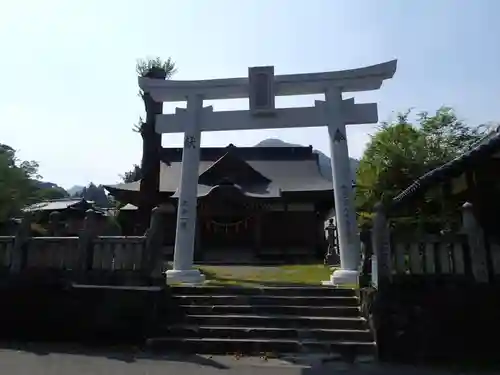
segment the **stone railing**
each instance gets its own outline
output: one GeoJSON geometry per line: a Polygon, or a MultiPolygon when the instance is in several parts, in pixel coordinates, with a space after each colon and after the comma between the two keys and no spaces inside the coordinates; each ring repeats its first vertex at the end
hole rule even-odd
{"type": "Polygon", "coordinates": [[[139,275],[144,280],[151,278],[162,278],[163,261],[161,244],[163,239],[163,225],[164,213],[161,208],[156,208],[153,212],[151,223],[146,236],[123,237],[119,236],[99,236],[95,235],[98,224],[94,213],[89,211],[85,219],[84,227],[78,237],[31,237],[29,232],[31,218],[29,214],[25,217],[16,236],[8,236],[0,237],[0,268],[3,274],[28,274],[32,272],[40,273],[46,271],[50,271],[62,274],[84,283],[86,279],[99,280],[111,279],[117,274],[121,274],[122,278],[138,279],[139,275]],[[103,277],[96,277],[97,273],[103,277]]]}
{"type": "Polygon", "coordinates": [[[500,275],[500,247],[496,240],[487,238],[473,215],[471,203],[467,203],[463,205],[462,217],[463,229],[460,233],[440,235],[400,235],[390,232],[385,214],[381,206],[377,206],[372,231],[372,246],[374,252],[371,257],[372,265],[372,284],[376,287],[381,281],[390,282],[394,277],[398,277],[422,275],[447,277],[451,276],[460,277],[468,277],[472,282],[486,283],[494,279],[496,275],[500,275]]]}
{"type": "Polygon", "coordinates": [[[381,204],[376,209],[371,236],[373,253],[364,263],[368,280],[360,290],[361,312],[367,320],[376,340],[378,357],[386,361],[449,361],[455,365],[460,361],[484,363],[496,359],[499,348],[490,345],[500,334],[498,319],[500,312],[500,247],[497,240],[486,235],[474,217],[471,203],[465,203],[462,209],[462,230],[456,234],[429,235],[414,233],[403,235],[390,231],[387,218],[381,204]]]}

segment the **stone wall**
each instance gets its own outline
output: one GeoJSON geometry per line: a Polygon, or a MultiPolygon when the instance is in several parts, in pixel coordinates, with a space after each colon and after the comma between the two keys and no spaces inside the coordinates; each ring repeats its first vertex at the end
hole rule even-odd
{"type": "Polygon", "coordinates": [[[454,363],[462,361],[491,361],[497,359],[500,346],[500,327],[497,323],[500,316],[500,286],[490,284],[473,284],[456,280],[452,282],[413,277],[405,280],[395,280],[389,285],[380,285],[380,289],[366,288],[361,289],[362,312],[369,321],[377,342],[379,359],[386,361],[423,362],[436,361],[450,361],[454,363]]]}
{"type": "Polygon", "coordinates": [[[157,328],[161,319],[169,316],[169,290],[159,287],[144,288],[124,287],[76,287],[56,279],[47,279],[45,274],[43,279],[9,279],[9,282],[0,284],[0,297],[2,301],[2,308],[0,312],[0,320],[2,324],[0,331],[0,340],[61,341],[96,342],[114,344],[139,344],[157,328]]]}

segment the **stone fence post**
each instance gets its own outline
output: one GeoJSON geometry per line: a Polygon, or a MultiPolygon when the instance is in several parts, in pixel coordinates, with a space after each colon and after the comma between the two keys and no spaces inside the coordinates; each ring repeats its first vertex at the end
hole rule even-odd
{"type": "Polygon", "coordinates": [[[80,270],[83,274],[89,270],[91,270],[93,265],[94,245],[94,241],[97,236],[97,213],[90,209],[87,210],[82,229],[80,231],[78,243],[79,261],[78,263],[80,270]]]}
{"type": "Polygon", "coordinates": [[[475,217],[472,203],[467,202],[462,205],[462,220],[463,230],[467,236],[467,240],[470,253],[471,265],[473,275],[476,281],[480,283],[487,283],[489,279],[487,263],[487,257],[484,232],[475,217]]]}
{"type": "Polygon", "coordinates": [[[141,262],[141,269],[145,277],[160,278],[163,270],[162,257],[162,252],[165,227],[165,207],[160,205],[160,206],[153,209],[152,212],[149,229],[147,230],[146,237],[146,243],[141,262]]]}
{"type": "Polygon", "coordinates": [[[374,206],[374,214],[372,234],[372,246],[373,250],[372,261],[372,284],[378,288],[383,283],[390,282],[392,277],[390,237],[390,232],[383,204],[380,202],[374,206]]]}
{"type": "Polygon", "coordinates": [[[31,226],[33,219],[32,213],[26,212],[23,217],[20,225],[15,235],[14,244],[11,256],[11,262],[10,269],[11,273],[20,273],[25,267],[27,262],[28,252],[28,248],[31,237],[31,226]]]}

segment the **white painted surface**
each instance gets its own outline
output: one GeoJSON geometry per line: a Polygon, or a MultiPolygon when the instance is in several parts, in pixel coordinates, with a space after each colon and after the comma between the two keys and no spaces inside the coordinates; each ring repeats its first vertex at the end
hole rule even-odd
{"type": "Polygon", "coordinates": [[[332,174],[334,193],[335,208],[337,215],[337,231],[341,265],[341,269],[334,271],[331,281],[338,285],[345,284],[346,280],[351,281],[353,271],[357,273],[360,260],[360,241],[357,228],[351,177],[350,165],[346,135],[346,129],[341,110],[342,98],[342,93],[336,86],[328,89],[325,95],[326,99],[326,111],[329,118],[328,125],[328,131],[330,139],[331,159],[332,174]]]}
{"type": "MultiPolygon", "coordinates": [[[[273,116],[265,117],[254,117],[249,110],[227,111],[213,111],[210,106],[206,108],[207,113],[200,120],[200,125],[201,131],[219,131],[236,130],[282,128],[305,127],[313,127],[326,126],[328,123],[328,116],[323,108],[325,104],[323,101],[316,101],[316,105],[312,107],[290,108],[284,108],[276,109],[273,116]]],[[[342,102],[341,110],[345,124],[361,124],[376,123],[378,119],[376,103],[369,103],[355,104],[353,100],[349,99],[342,102]]],[[[189,116],[185,109],[177,108],[175,114],[170,114],[158,115],[156,119],[156,131],[159,133],[177,133],[185,131],[183,127],[189,116]]]]}
{"type": "Polygon", "coordinates": [[[197,269],[193,269],[194,245],[196,230],[197,200],[198,170],[200,155],[200,144],[201,132],[199,126],[199,119],[203,112],[203,100],[201,96],[195,94],[188,97],[187,110],[188,116],[185,123],[185,138],[182,158],[179,203],[178,208],[174,255],[173,270],[167,271],[167,278],[174,278],[179,282],[193,282],[193,280],[201,280],[202,277],[197,269]]]}
{"type": "Polygon", "coordinates": [[[349,270],[341,268],[334,271],[330,279],[330,285],[339,286],[347,286],[354,287],[359,285],[359,271],[355,270],[349,270]]]}
{"type": "MultiPolygon", "coordinates": [[[[282,75],[275,76],[275,95],[302,95],[322,93],[326,87],[337,86],[344,92],[351,92],[375,90],[380,88],[384,80],[392,78],[397,68],[397,59],[387,62],[362,68],[341,71],[318,73],[282,75]]],[[[160,80],[139,77],[139,87],[146,92],[150,92],[154,100],[160,102],[167,102],[184,101],[186,97],[194,93],[202,95],[205,100],[217,99],[248,98],[249,94],[249,77],[239,78],[190,81],[160,80]]]]}
{"type": "Polygon", "coordinates": [[[376,288],[378,288],[379,281],[378,274],[378,263],[376,254],[372,254],[371,259],[371,271],[372,275],[371,280],[372,285],[376,288]]]}
{"type": "Polygon", "coordinates": [[[174,270],[166,270],[166,276],[167,284],[177,283],[197,285],[198,284],[203,284],[205,281],[205,276],[197,269],[178,270],[172,269],[174,270]]]}

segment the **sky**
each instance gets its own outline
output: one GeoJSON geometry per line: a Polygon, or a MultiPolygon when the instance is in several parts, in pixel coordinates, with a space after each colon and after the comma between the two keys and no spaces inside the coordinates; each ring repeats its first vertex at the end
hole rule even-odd
{"type": "MultiPolygon", "coordinates": [[[[16,148],[20,159],[39,161],[42,178],[67,188],[90,183],[112,184],[141,159],[141,139],[131,128],[144,112],[138,89],[135,67],[137,59],[150,57],[173,58],[178,68],[176,80],[245,77],[250,66],[274,65],[276,74],[307,73],[357,68],[398,58],[398,69],[393,79],[385,82],[381,90],[354,95],[357,101],[379,103],[379,120],[390,120],[394,113],[410,109],[432,112],[444,105],[454,107],[460,118],[471,125],[500,120],[500,22],[500,0],[237,0],[71,0],[5,0],[0,3],[1,88],[0,93],[0,142],[16,148]]],[[[310,145],[328,154],[329,148],[326,127],[301,129],[203,133],[201,146],[251,146],[266,138],[279,138],[288,142],[310,145]]],[[[346,129],[350,155],[359,159],[376,125],[351,125],[346,129]]],[[[278,106],[310,106],[316,97],[290,97],[277,100],[278,106]]],[[[242,109],[248,107],[248,100],[209,102],[218,110],[242,109]]],[[[182,143],[182,134],[163,135],[163,145],[179,147],[182,143]]],[[[165,113],[173,112],[175,105],[166,105],[165,113]]]]}

